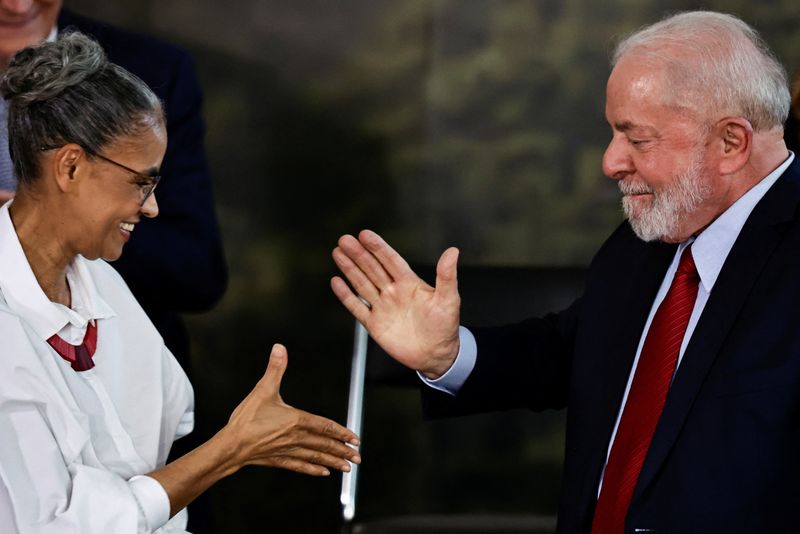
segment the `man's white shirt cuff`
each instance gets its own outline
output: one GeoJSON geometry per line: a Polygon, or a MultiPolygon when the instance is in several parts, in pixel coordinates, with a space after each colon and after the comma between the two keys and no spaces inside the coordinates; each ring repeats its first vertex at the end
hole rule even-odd
{"type": "Polygon", "coordinates": [[[471,373],[475,366],[477,355],[477,347],[474,335],[466,328],[460,325],[459,332],[460,347],[456,358],[452,365],[443,375],[436,379],[429,379],[421,373],[417,373],[420,378],[424,383],[433,388],[455,396],[471,373]]]}
{"type": "Polygon", "coordinates": [[[144,475],[137,475],[128,480],[129,486],[141,509],[147,521],[149,527],[154,531],[160,528],[169,521],[170,515],[170,504],[168,495],[163,487],[158,481],[151,477],[144,475]]]}

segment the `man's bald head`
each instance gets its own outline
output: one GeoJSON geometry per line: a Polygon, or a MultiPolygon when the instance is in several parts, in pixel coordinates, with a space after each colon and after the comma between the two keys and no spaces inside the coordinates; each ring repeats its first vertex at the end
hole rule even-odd
{"type": "Polygon", "coordinates": [[[699,11],[676,14],[636,32],[622,41],[616,48],[612,62],[615,67],[622,59],[648,63],[663,70],[665,90],[662,96],[665,105],[679,109],[684,109],[702,123],[709,123],[726,116],[743,117],[750,122],[755,132],[767,131],[782,127],[789,113],[790,99],[788,79],[785,71],[757,32],[743,21],[731,15],[712,12],[699,11]]]}

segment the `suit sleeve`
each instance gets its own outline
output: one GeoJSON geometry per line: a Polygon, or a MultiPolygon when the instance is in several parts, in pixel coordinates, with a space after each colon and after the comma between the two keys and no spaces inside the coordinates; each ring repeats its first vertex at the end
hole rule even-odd
{"type": "Polygon", "coordinates": [[[204,126],[201,113],[202,95],[191,59],[186,53],[182,52],[169,56],[173,64],[162,68],[170,72],[163,87],[153,87],[165,101],[168,126],[168,147],[161,169],[163,178],[155,193],[160,212],[157,218],[140,221],[121,258],[114,264],[145,308],[152,307],[180,312],[206,311],[216,303],[224,291],[227,281],[227,273],[213,201],[211,179],[208,171],[204,146],[204,126]]]}
{"type": "Polygon", "coordinates": [[[474,369],[457,394],[452,396],[427,387],[423,389],[423,403],[426,415],[430,417],[443,417],[517,408],[526,408],[539,411],[550,408],[558,409],[566,406],[575,334],[581,301],[579,299],[564,311],[502,327],[492,328],[471,328],[477,342],[477,360],[474,369]]]}
{"type": "Polygon", "coordinates": [[[444,417],[518,408],[537,410],[566,408],[571,386],[575,353],[592,354],[602,332],[598,330],[597,303],[615,298],[615,287],[619,286],[619,279],[629,274],[618,266],[640,265],[642,255],[656,247],[666,263],[674,254],[674,246],[660,243],[646,244],[637,238],[627,221],[621,223],[596,254],[589,269],[583,296],[563,311],[499,328],[471,329],[476,339],[477,357],[475,367],[455,397],[426,387],[423,391],[423,406],[427,417],[444,417]],[[579,337],[581,347],[576,350],[579,337]]]}

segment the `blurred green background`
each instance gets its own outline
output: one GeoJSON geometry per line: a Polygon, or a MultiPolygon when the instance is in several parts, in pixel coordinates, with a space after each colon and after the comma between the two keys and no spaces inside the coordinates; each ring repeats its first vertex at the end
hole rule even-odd
{"type": "MultiPolygon", "coordinates": [[[[459,246],[464,265],[584,266],[621,217],[614,185],[601,175],[600,160],[610,133],[602,114],[609,53],[617,38],[668,13],[703,7],[738,14],[761,31],[791,73],[800,66],[800,4],[795,0],[744,1],[542,0],[181,0],[154,1],[67,0],[75,11],[178,43],[192,51],[206,96],[207,146],[232,280],[222,303],[212,313],[190,318],[200,435],[211,436],[262,373],[271,344],[279,340],[289,347],[290,364],[282,392],[288,403],[344,421],[353,322],[331,294],[327,281],[336,272],[329,255],[339,235],[367,227],[378,230],[412,262],[432,263],[446,246],[459,246]]],[[[389,513],[484,511],[555,513],[564,419],[553,415],[515,414],[512,419],[467,419],[446,424],[421,422],[416,393],[390,389],[377,394],[384,413],[366,431],[384,447],[365,450],[364,518],[389,513]],[[453,442],[484,441],[486,454],[467,458],[453,442]],[[448,447],[438,446],[440,434],[448,434],[448,447]],[[524,433],[527,423],[547,431],[524,433]]],[[[210,503],[223,532],[337,532],[339,476],[323,480],[263,469],[247,469],[212,489],[210,503]]]]}

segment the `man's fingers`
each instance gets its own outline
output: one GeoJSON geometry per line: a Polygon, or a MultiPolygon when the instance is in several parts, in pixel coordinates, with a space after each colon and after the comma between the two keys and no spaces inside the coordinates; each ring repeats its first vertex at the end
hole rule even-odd
{"type": "Polygon", "coordinates": [[[271,396],[279,396],[281,381],[288,363],[288,354],[285,347],[280,344],[273,345],[266,371],[261,381],[262,385],[266,388],[266,393],[271,396]]]}
{"type": "Polygon", "coordinates": [[[441,293],[443,297],[448,297],[454,294],[457,295],[458,290],[457,283],[457,263],[459,254],[459,250],[455,247],[451,247],[444,252],[437,263],[436,272],[436,291],[441,293]]]}
{"type": "Polygon", "coordinates": [[[331,280],[331,287],[334,293],[350,313],[362,324],[366,324],[369,317],[370,310],[368,306],[356,295],[352,291],[345,281],[339,277],[333,277],[331,280]]]}
{"type": "Polygon", "coordinates": [[[386,271],[391,279],[396,280],[407,278],[410,276],[417,277],[405,260],[375,232],[368,230],[364,230],[359,233],[359,242],[365,247],[367,251],[377,259],[386,271]]]}
{"type": "Polygon", "coordinates": [[[332,253],[333,260],[359,295],[371,302],[375,302],[378,298],[380,294],[376,287],[363,272],[347,255],[340,247],[336,247],[332,253]]]}
{"type": "Polygon", "coordinates": [[[338,242],[338,247],[364,274],[379,291],[393,281],[392,278],[371,251],[367,250],[362,243],[351,235],[343,235],[338,242]]]}

